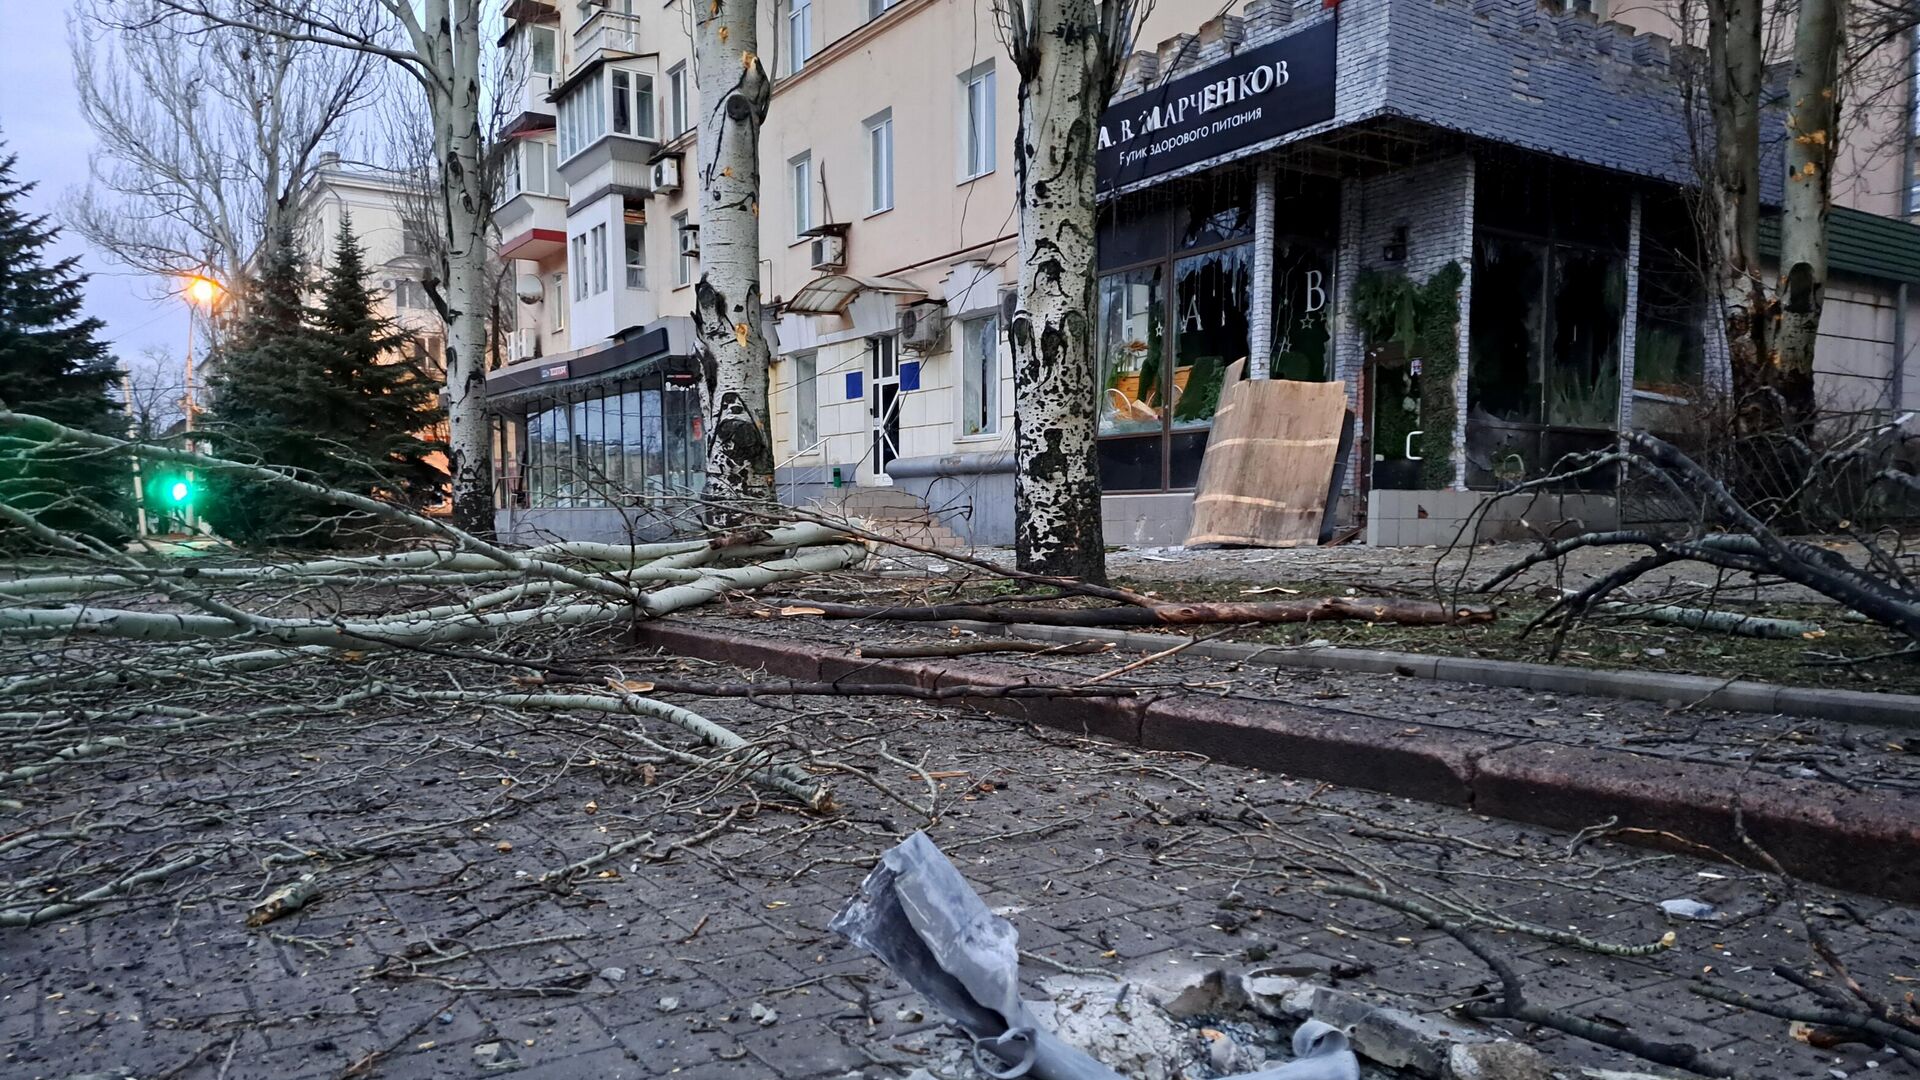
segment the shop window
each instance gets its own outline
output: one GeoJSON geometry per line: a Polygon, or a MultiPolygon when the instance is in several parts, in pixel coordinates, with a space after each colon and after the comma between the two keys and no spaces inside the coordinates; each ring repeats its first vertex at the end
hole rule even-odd
{"type": "Polygon", "coordinates": [[[1100,403],[1099,434],[1103,436],[1152,432],[1157,435],[1162,427],[1162,385],[1164,299],[1161,268],[1157,266],[1104,276],[1099,281],[1098,344],[1102,398],[1100,403]]]}
{"type": "Polygon", "coordinates": [[[1168,233],[1167,210],[1151,201],[1155,193],[1143,193],[1101,206],[1097,228],[1097,264],[1103,269],[1129,266],[1164,256],[1167,251],[1168,233]]]}
{"type": "Polygon", "coordinates": [[[1251,238],[1253,229],[1251,180],[1244,174],[1230,174],[1191,182],[1182,191],[1184,198],[1176,206],[1176,239],[1180,249],[1206,247],[1251,238]]]}
{"type": "Polygon", "coordinates": [[[630,390],[619,394],[618,405],[621,422],[621,434],[620,447],[623,460],[623,486],[627,492],[646,493],[649,474],[644,436],[644,422],[641,403],[642,391],[630,390]]]}
{"type": "Polygon", "coordinates": [[[1177,430],[1209,427],[1221,392],[1226,365],[1245,355],[1248,338],[1248,312],[1252,262],[1252,245],[1245,244],[1178,260],[1175,264],[1176,361],[1168,394],[1171,405],[1171,426],[1177,430]]]}
{"type": "Polygon", "coordinates": [[[665,434],[663,424],[662,389],[656,387],[641,389],[641,439],[644,461],[643,492],[650,497],[658,497],[667,493],[666,470],[665,434]]]}
{"type": "Polygon", "coordinates": [[[1332,284],[1332,261],[1325,246],[1280,238],[1275,248],[1273,331],[1270,373],[1273,378],[1323,382],[1332,377],[1329,357],[1332,284]]]}
{"type": "Polygon", "coordinates": [[[1584,428],[1611,428],[1617,420],[1619,395],[1618,363],[1622,320],[1625,313],[1625,267],[1617,254],[1586,249],[1562,248],[1555,250],[1552,280],[1554,341],[1546,371],[1546,423],[1553,426],[1584,428]]]}
{"type": "Polygon", "coordinates": [[[1469,402],[1470,420],[1490,418],[1509,422],[1536,423],[1540,420],[1542,349],[1546,317],[1543,292],[1546,274],[1547,244],[1504,237],[1482,237],[1476,240],[1471,304],[1469,402]]]}

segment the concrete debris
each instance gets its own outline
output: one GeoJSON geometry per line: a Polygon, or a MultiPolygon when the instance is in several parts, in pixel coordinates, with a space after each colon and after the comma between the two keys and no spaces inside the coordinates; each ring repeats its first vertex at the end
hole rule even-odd
{"type": "Polygon", "coordinates": [[[1240,982],[1249,1005],[1258,1013],[1278,1021],[1323,1021],[1345,1031],[1355,1051],[1370,1062],[1449,1080],[1542,1080],[1549,1075],[1544,1059],[1529,1047],[1503,1040],[1485,1030],[1438,1017],[1412,1013],[1315,983],[1307,976],[1264,968],[1247,974],[1240,982]]]}
{"type": "Polygon", "coordinates": [[[1447,1080],[1551,1080],[1553,1075],[1545,1059],[1530,1047],[1510,1040],[1474,1044],[1458,1043],[1449,1049],[1447,1080]]]}
{"type": "Polygon", "coordinates": [[[1028,1004],[1033,1020],[1044,1029],[1050,1029],[1066,1044],[1098,1053],[1102,1064],[1133,1080],[1180,1080],[1179,1067],[1186,1062],[1172,1048],[1192,1046],[1198,1034],[1159,1009],[1135,984],[1063,976],[1042,980],[1040,985],[1046,997],[1028,1004]]]}

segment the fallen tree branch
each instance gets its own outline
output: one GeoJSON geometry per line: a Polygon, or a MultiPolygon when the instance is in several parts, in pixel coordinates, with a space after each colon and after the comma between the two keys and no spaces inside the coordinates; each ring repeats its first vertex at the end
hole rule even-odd
{"type": "Polygon", "coordinates": [[[1460,625],[1492,622],[1497,614],[1491,606],[1444,604],[1425,600],[1330,597],[1295,601],[1191,603],[1152,603],[1145,606],[1090,608],[1009,608],[979,604],[889,605],[860,605],[807,600],[781,601],[788,607],[817,610],[825,618],[929,622],[970,621],[1080,627],[1123,626],[1172,626],[1228,623],[1251,624],[1307,623],[1342,620],[1407,625],[1460,625]]]}

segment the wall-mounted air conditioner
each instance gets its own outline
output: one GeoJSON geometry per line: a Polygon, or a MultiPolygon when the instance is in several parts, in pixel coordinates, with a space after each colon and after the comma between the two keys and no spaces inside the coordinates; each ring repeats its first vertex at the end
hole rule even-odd
{"type": "Polygon", "coordinates": [[[835,271],[843,269],[846,265],[845,252],[845,237],[841,235],[826,234],[815,236],[811,242],[810,257],[811,268],[817,271],[835,271]]]}
{"type": "Polygon", "coordinates": [[[676,155],[656,160],[652,165],[652,177],[651,188],[655,194],[673,194],[681,188],[680,160],[676,155]]]}
{"type": "Polygon", "coordinates": [[[693,257],[700,255],[699,238],[699,226],[695,224],[690,224],[679,228],[678,233],[678,252],[683,256],[693,257]]]}
{"type": "Polygon", "coordinates": [[[902,343],[908,349],[921,352],[938,352],[946,347],[947,316],[944,302],[923,302],[910,305],[901,315],[902,343]]]}
{"type": "Polygon", "coordinates": [[[510,343],[512,358],[517,361],[537,358],[541,356],[541,336],[538,328],[520,328],[513,331],[510,343]]]}

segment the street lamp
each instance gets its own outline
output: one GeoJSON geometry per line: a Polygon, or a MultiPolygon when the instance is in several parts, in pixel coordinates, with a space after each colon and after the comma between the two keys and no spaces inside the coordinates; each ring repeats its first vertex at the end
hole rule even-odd
{"type": "MultiPolygon", "coordinates": [[[[198,273],[189,276],[183,291],[189,309],[188,334],[184,370],[184,429],[187,434],[186,447],[191,452],[194,448],[192,438],[196,407],[194,393],[194,305],[202,306],[211,314],[221,295],[227,291],[220,283],[208,276],[198,273]]],[[[168,494],[173,504],[182,510],[184,519],[191,529],[197,526],[204,528],[204,523],[196,521],[190,500],[192,477],[190,470],[184,479],[176,481],[168,494]]]]}

